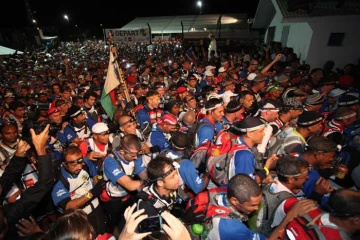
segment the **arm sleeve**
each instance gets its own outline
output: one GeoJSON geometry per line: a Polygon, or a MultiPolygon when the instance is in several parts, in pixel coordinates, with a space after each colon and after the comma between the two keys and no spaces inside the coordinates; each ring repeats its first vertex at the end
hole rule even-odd
{"type": "Polygon", "coordinates": [[[57,137],[61,144],[62,142],[63,144],[67,142],[67,140],[64,134],[62,134],[59,130],[56,134],[57,137]]]}
{"type": "Polygon", "coordinates": [[[150,119],[146,112],[143,110],[139,110],[136,116],[137,118],[137,123],[138,121],[141,127],[145,122],[146,122],[150,123],[150,119]]]}
{"type": "Polygon", "coordinates": [[[219,232],[219,236],[221,240],[230,240],[247,239],[266,240],[266,238],[264,235],[255,232],[246,227],[243,223],[237,220],[229,219],[221,219],[218,226],[219,232]]]}
{"type": "Polygon", "coordinates": [[[235,154],[235,174],[242,173],[246,174],[253,178],[254,178],[255,165],[255,161],[254,157],[252,153],[248,151],[237,151],[235,154]]]}
{"type": "Polygon", "coordinates": [[[180,166],[179,171],[181,177],[186,185],[196,194],[198,194],[202,188],[203,188],[204,184],[203,178],[200,177],[197,172],[193,163],[189,160],[184,160],[180,162],[180,166]]]}
{"type": "Polygon", "coordinates": [[[67,142],[71,142],[78,137],[77,136],[69,127],[66,127],[64,130],[64,134],[67,141],[67,142]]]}
{"type": "Polygon", "coordinates": [[[64,185],[60,182],[62,181],[58,181],[54,186],[52,192],[52,198],[55,206],[59,206],[62,207],[58,204],[66,199],[71,200],[69,191],[64,187],[64,185]]]}
{"type": "Polygon", "coordinates": [[[152,145],[153,146],[159,146],[161,150],[161,151],[165,149],[169,148],[169,143],[168,145],[164,136],[161,132],[152,132],[150,136],[150,142],[152,145]]]}
{"type": "Polygon", "coordinates": [[[197,135],[199,145],[203,145],[202,144],[207,142],[213,140],[214,136],[214,131],[211,126],[205,125],[201,127],[198,132],[197,135]]]}
{"type": "Polygon", "coordinates": [[[40,202],[43,198],[51,189],[53,185],[54,179],[54,173],[53,173],[51,157],[48,155],[43,156],[38,156],[38,164],[39,178],[37,183],[23,192],[21,199],[17,201],[13,204],[9,204],[6,209],[6,213],[7,219],[9,224],[15,224],[20,218],[27,217],[34,209],[40,202]]]}
{"type": "Polygon", "coordinates": [[[105,173],[107,178],[115,185],[117,182],[117,180],[126,175],[123,171],[119,164],[116,160],[109,157],[107,157],[104,161],[104,173],[105,173]]]}
{"type": "Polygon", "coordinates": [[[146,169],[144,165],[142,160],[142,156],[138,156],[140,157],[135,161],[135,169],[133,174],[135,174],[135,175],[140,173],[144,171],[146,169]]]}
{"type": "Polygon", "coordinates": [[[11,188],[13,183],[18,181],[21,177],[21,175],[26,165],[26,157],[19,157],[14,155],[10,161],[3,174],[0,178],[0,184],[2,188],[2,198],[11,188]]]}

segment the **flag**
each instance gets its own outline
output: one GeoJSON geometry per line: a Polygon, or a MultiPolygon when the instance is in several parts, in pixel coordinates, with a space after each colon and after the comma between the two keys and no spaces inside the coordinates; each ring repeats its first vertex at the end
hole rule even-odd
{"type": "Polygon", "coordinates": [[[110,59],[106,78],[105,82],[100,101],[101,105],[105,111],[108,116],[112,119],[116,108],[116,103],[115,94],[114,90],[120,83],[115,73],[115,67],[113,64],[114,60],[113,55],[111,52],[111,47],[110,50],[110,59]]]}

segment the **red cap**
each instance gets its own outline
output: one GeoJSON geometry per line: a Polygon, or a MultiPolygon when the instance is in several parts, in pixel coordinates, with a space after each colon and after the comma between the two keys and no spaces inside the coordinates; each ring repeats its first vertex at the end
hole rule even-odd
{"type": "Polygon", "coordinates": [[[127,78],[127,82],[130,83],[135,83],[136,81],[135,77],[131,75],[130,74],[127,78]]]}
{"type": "Polygon", "coordinates": [[[51,114],[59,112],[59,109],[55,107],[53,107],[49,109],[47,113],[48,116],[52,115],[51,114]]]}
{"type": "Polygon", "coordinates": [[[163,124],[176,125],[178,122],[178,120],[174,115],[170,114],[165,114],[161,119],[159,122],[159,124],[163,124]]]}
{"type": "Polygon", "coordinates": [[[185,92],[188,91],[186,87],[182,86],[181,86],[177,88],[177,93],[180,94],[185,92]]]}

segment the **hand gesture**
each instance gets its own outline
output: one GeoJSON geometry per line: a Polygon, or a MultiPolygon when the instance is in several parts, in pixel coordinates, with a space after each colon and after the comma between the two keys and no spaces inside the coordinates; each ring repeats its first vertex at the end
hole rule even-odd
{"type": "Polygon", "coordinates": [[[136,204],[132,205],[134,206],[128,207],[125,211],[124,215],[126,222],[126,223],[119,237],[119,240],[140,240],[151,234],[151,232],[143,233],[136,233],[135,231],[140,222],[147,218],[147,215],[141,215],[144,211],[144,209],[142,209],[133,213],[134,209],[136,208],[136,204]]]}
{"type": "Polygon", "coordinates": [[[333,191],[335,191],[334,190],[330,183],[325,179],[321,177],[317,180],[314,190],[314,191],[322,195],[324,195],[333,191]]]}
{"type": "Polygon", "coordinates": [[[20,157],[24,157],[26,156],[26,152],[30,149],[30,146],[26,141],[20,140],[17,147],[15,154],[16,156],[20,157]]]}
{"type": "Polygon", "coordinates": [[[102,154],[98,152],[91,152],[87,154],[86,157],[92,161],[97,161],[98,159],[103,157],[103,154],[102,154]]]}
{"type": "Polygon", "coordinates": [[[43,232],[43,231],[39,226],[35,220],[31,215],[29,218],[31,220],[24,219],[18,220],[19,224],[17,224],[15,225],[18,230],[17,232],[20,237],[24,237],[29,236],[35,233],[39,232],[43,232]]]}
{"type": "Polygon", "coordinates": [[[30,129],[31,134],[32,138],[32,142],[35,147],[36,150],[38,155],[46,155],[46,150],[45,150],[47,142],[48,142],[49,134],[49,130],[50,126],[48,123],[47,125],[43,131],[38,135],[36,135],[35,131],[32,129],[30,129]]]}
{"type": "Polygon", "coordinates": [[[61,126],[61,131],[63,132],[66,127],[68,124],[68,122],[63,122],[61,126]]]}
{"type": "Polygon", "coordinates": [[[312,210],[317,208],[317,205],[315,201],[308,199],[304,199],[306,200],[301,200],[296,203],[287,214],[288,219],[292,219],[298,216],[301,216],[307,213],[312,210]]]}
{"type": "Polygon", "coordinates": [[[269,173],[266,177],[266,178],[263,179],[262,184],[277,183],[277,181],[273,179],[272,175],[270,174],[269,173]]]}
{"type": "Polygon", "coordinates": [[[161,215],[165,220],[167,224],[163,224],[163,229],[167,234],[170,238],[172,240],[179,240],[177,239],[186,240],[191,240],[190,234],[189,233],[183,224],[175,217],[171,214],[168,212],[166,211],[161,214],[161,215]]]}
{"type": "Polygon", "coordinates": [[[276,154],[274,154],[268,158],[266,162],[265,167],[269,170],[274,169],[277,161],[279,159],[276,154]]]}
{"type": "Polygon", "coordinates": [[[277,54],[274,60],[276,61],[280,61],[283,57],[283,54],[277,54]]]}

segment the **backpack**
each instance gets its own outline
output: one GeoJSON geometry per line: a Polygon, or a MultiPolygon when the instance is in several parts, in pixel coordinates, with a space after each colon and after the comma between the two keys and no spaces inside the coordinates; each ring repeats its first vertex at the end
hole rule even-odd
{"type": "Polygon", "coordinates": [[[224,206],[219,206],[216,201],[216,197],[227,193],[227,188],[214,188],[197,194],[195,198],[190,200],[187,205],[185,209],[185,213],[183,218],[184,224],[207,223],[213,216],[229,217],[233,211],[229,208],[224,206]]]}
{"type": "Polygon", "coordinates": [[[185,156],[191,156],[194,152],[196,148],[196,135],[202,126],[206,125],[210,125],[209,124],[205,122],[199,122],[201,121],[194,123],[188,131],[187,136],[188,140],[188,144],[185,151],[185,156]]]}
{"type": "Polygon", "coordinates": [[[243,150],[251,151],[246,145],[236,143],[236,139],[232,139],[232,140],[225,142],[221,145],[212,145],[208,151],[207,170],[209,171],[209,175],[212,181],[218,186],[222,184],[227,184],[229,180],[229,174],[230,160],[231,162],[235,152],[243,150]]]}
{"type": "Polygon", "coordinates": [[[207,160],[208,152],[210,148],[212,145],[211,141],[209,141],[205,143],[196,148],[193,154],[191,155],[190,159],[193,163],[195,167],[201,175],[201,173],[206,173],[207,160]]]}
{"type": "Polygon", "coordinates": [[[287,224],[286,228],[286,235],[284,239],[305,240],[341,240],[339,239],[346,240],[351,239],[346,232],[340,229],[335,228],[331,226],[323,225],[319,222],[321,217],[324,213],[321,210],[318,209],[311,211],[304,215],[295,218],[287,224]],[[326,236],[323,234],[326,233],[326,236]]]}
{"type": "Polygon", "coordinates": [[[266,236],[270,235],[272,231],[271,225],[273,221],[276,210],[283,201],[290,198],[295,196],[289,192],[283,191],[276,193],[271,193],[270,190],[271,184],[268,184],[263,187],[262,192],[263,197],[260,206],[259,210],[254,214],[252,216],[249,220],[249,225],[252,230],[260,232],[266,236]],[[262,209],[262,214],[260,217],[258,214],[262,209]]]}

